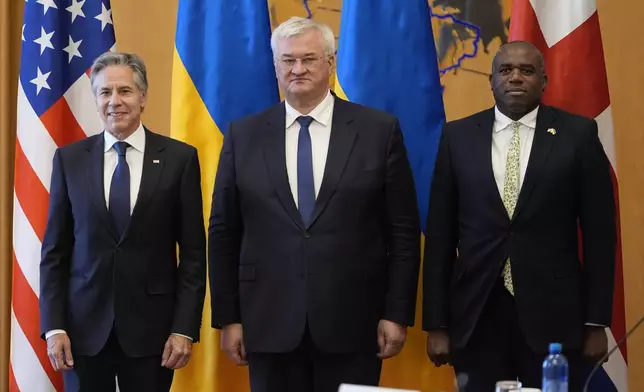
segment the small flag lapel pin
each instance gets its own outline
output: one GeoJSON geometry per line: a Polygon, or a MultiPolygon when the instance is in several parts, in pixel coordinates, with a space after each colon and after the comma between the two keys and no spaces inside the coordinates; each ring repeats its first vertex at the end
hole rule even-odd
{"type": "Polygon", "coordinates": [[[556,130],[553,128],[551,128],[546,131],[552,135],[555,135],[556,134],[556,130]]]}
{"type": "Polygon", "coordinates": [[[160,160],[156,159],[154,159],[153,162],[155,164],[159,164],[160,162],[160,160]]]}

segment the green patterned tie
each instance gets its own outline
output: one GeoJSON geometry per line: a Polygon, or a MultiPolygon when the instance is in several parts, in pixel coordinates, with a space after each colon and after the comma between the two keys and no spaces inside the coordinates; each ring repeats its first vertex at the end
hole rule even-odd
{"type": "MultiPolygon", "coordinates": [[[[509,217],[512,219],[518,199],[520,187],[520,137],[519,132],[520,122],[512,122],[511,127],[513,132],[508,151],[506,162],[506,168],[504,180],[503,195],[503,202],[509,217]]],[[[514,291],[511,272],[511,266],[509,256],[504,266],[503,273],[504,287],[514,296],[514,291]]]]}

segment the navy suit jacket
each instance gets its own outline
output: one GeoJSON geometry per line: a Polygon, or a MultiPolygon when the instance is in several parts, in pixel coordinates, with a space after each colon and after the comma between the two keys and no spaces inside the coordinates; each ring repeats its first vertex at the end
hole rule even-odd
{"type": "Polygon", "coordinates": [[[40,266],[40,291],[41,333],[63,328],[69,335],[74,353],[82,355],[95,355],[102,349],[114,327],[120,344],[126,355],[134,357],[160,355],[170,334],[179,333],[198,340],[205,292],[206,260],[205,232],[203,218],[199,163],[196,149],[186,144],[151,132],[147,130],[142,177],[138,196],[129,225],[121,237],[117,236],[114,222],[106,207],[103,176],[104,136],[100,134],[58,149],[53,160],[49,215],[42,247],[42,258],[40,266]],[[177,244],[180,262],[177,266],[177,244]]]}
{"type": "Polygon", "coordinates": [[[414,323],[418,273],[420,261],[420,226],[413,178],[398,121],[388,114],[336,98],[325,171],[310,223],[303,224],[290,190],[285,159],[285,106],[281,104],[232,124],[225,138],[215,183],[209,233],[209,254],[213,325],[217,327],[232,323],[243,323],[246,350],[253,352],[289,352],[297,347],[308,324],[313,341],[320,349],[330,352],[377,352],[377,323],[384,318],[407,326],[414,323]]]}
{"type": "Polygon", "coordinates": [[[535,352],[546,353],[550,342],[561,342],[566,349],[575,350],[581,347],[585,322],[607,326],[611,324],[616,242],[615,207],[609,162],[599,141],[596,121],[541,104],[539,109],[532,148],[514,216],[508,217],[493,174],[491,155],[494,108],[445,125],[438,152],[431,192],[425,246],[423,328],[430,331],[443,327],[449,327],[452,345],[457,349],[466,346],[493,286],[498,284],[506,257],[510,257],[518,318],[527,342],[535,352]],[[583,266],[579,258],[578,227],[583,235],[583,266]]]}

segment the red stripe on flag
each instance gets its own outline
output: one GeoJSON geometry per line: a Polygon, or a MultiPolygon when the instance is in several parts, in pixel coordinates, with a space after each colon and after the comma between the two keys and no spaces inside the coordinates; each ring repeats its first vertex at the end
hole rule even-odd
{"type": "Polygon", "coordinates": [[[597,118],[610,104],[608,84],[597,11],[589,19],[550,49],[546,56],[546,71],[549,76],[550,88],[545,88],[544,103],[559,107],[570,112],[575,113],[591,118],[597,118]]]}
{"type": "Polygon", "coordinates": [[[548,47],[540,27],[535,13],[529,0],[514,0],[512,7],[512,12],[509,36],[509,41],[514,41],[518,40],[531,42],[533,44],[545,55],[548,49],[548,47]]]}
{"type": "Polygon", "coordinates": [[[37,297],[27,281],[13,252],[13,287],[12,306],[17,321],[44,369],[55,388],[59,391],[63,391],[63,383],[61,374],[55,371],[51,365],[47,353],[47,344],[41,337],[39,328],[40,324],[39,313],[39,302],[37,297]]]}
{"type": "MultiPolygon", "coordinates": [[[[548,84],[544,93],[543,100],[544,104],[555,106],[570,112],[582,115],[594,119],[610,105],[608,85],[597,11],[583,23],[551,48],[547,48],[543,35],[539,27],[535,13],[528,1],[517,1],[519,17],[524,22],[519,24],[513,24],[511,30],[511,40],[521,40],[533,42],[544,54],[548,79],[548,84]]],[[[512,17],[517,18],[516,14],[512,17]]]]}
{"type": "Polygon", "coordinates": [[[44,236],[48,215],[49,197],[47,190],[38,177],[29,162],[23,151],[19,140],[16,140],[15,172],[14,187],[16,195],[27,218],[41,242],[44,236]]]}
{"type": "Polygon", "coordinates": [[[14,364],[10,363],[9,370],[9,392],[20,392],[20,390],[15,379],[15,376],[13,372],[13,365],[14,364]]]}
{"type": "Polygon", "coordinates": [[[65,98],[61,98],[53,105],[40,117],[42,122],[49,132],[55,143],[59,146],[63,146],[83,139],[87,137],[78,123],[70,108],[65,98]]]}

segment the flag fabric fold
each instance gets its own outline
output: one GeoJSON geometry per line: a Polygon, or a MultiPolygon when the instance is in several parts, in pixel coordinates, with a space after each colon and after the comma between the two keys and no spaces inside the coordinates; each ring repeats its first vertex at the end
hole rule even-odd
{"type": "MultiPolygon", "coordinates": [[[[428,206],[430,186],[442,127],[445,117],[440,80],[429,6],[427,0],[388,1],[374,8],[372,0],[344,0],[342,5],[335,90],[340,97],[391,113],[399,119],[416,185],[421,222],[424,230],[428,206]]],[[[418,325],[409,330],[406,346],[398,357],[385,361],[381,380],[383,386],[429,391],[451,390],[453,386],[453,372],[447,368],[436,369],[428,360],[426,354],[426,336],[418,325]]],[[[416,310],[420,315],[420,300],[416,310]]]]}
{"type": "MultiPolygon", "coordinates": [[[[271,30],[267,0],[212,1],[208,0],[179,0],[173,64],[171,103],[171,125],[170,136],[195,146],[198,150],[202,173],[202,187],[206,225],[209,215],[218,161],[224,135],[231,121],[262,110],[280,101],[274,70],[270,45],[271,30]]],[[[249,390],[247,369],[234,366],[219,348],[219,333],[210,327],[210,297],[208,292],[205,302],[201,335],[201,342],[193,346],[193,356],[187,367],[175,373],[172,392],[240,392],[249,390]]]]}
{"type": "MultiPolygon", "coordinates": [[[[514,0],[510,27],[509,41],[519,40],[531,42],[540,49],[544,56],[548,83],[543,98],[543,103],[594,119],[598,122],[600,140],[611,163],[616,202],[619,202],[614,137],[608,85],[598,13],[595,0],[556,1],[540,0],[514,0]]],[[[627,377],[627,350],[625,344],[610,357],[593,379],[589,390],[599,392],[628,392],[627,377]]],[[[623,269],[619,217],[619,204],[617,218],[618,237],[616,261],[613,315],[611,328],[607,330],[609,349],[626,334],[625,319],[623,269]]]]}
{"type": "Polygon", "coordinates": [[[428,205],[430,184],[441,131],[445,116],[436,52],[431,24],[431,12],[426,0],[393,1],[376,7],[368,0],[344,0],[342,10],[339,37],[337,71],[337,89],[351,101],[386,111],[398,117],[400,122],[416,184],[421,222],[424,231],[428,205]]]}

